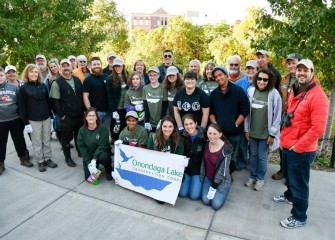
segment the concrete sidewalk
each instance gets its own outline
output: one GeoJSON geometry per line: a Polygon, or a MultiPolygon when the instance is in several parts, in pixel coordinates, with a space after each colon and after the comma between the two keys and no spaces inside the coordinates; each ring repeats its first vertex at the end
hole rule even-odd
{"type": "MultiPolygon", "coordinates": [[[[36,165],[32,168],[27,168],[20,165],[13,145],[10,139],[7,148],[6,170],[0,178],[0,239],[8,240],[39,239],[47,240],[84,239],[141,239],[145,240],[182,239],[196,240],[201,239],[329,239],[335,239],[334,227],[335,207],[335,173],[312,171],[310,186],[310,206],[308,212],[309,219],[306,227],[290,230],[281,227],[278,221],[290,216],[291,205],[274,203],[272,197],[283,193],[285,187],[282,181],[275,181],[270,178],[271,174],[277,170],[278,166],[270,165],[263,191],[259,192],[246,188],[243,184],[249,175],[247,170],[234,173],[234,181],[227,200],[223,208],[218,211],[213,211],[210,207],[204,206],[201,202],[178,198],[175,207],[169,204],[159,205],[155,200],[117,186],[112,182],[107,182],[102,174],[99,185],[94,186],[84,181],[81,159],[77,158],[76,150],[71,150],[78,167],[71,168],[66,165],[59,144],[54,138],[52,142],[53,152],[53,160],[58,164],[58,168],[50,169],[43,173],[39,173],[36,165]]],[[[27,141],[32,156],[31,142],[27,141]]]]}

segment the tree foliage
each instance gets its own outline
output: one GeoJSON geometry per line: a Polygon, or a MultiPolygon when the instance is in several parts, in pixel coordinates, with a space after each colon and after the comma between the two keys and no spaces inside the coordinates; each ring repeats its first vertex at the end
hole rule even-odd
{"type": "Polygon", "coordinates": [[[116,15],[115,3],[112,1],[76,0],[78,1],[60,0],[52,0],[48,1],[40,0],[17,0],[7,1],[1,0],[0,23],[0,31],[1,33],[0,44],[4,49],[4,54],[7,64],[13,64],[22,69],[29,62],[33,62],[36,54],[41,53],[45,55],[48,59],[52,57],[62,58],[72,54],[76,55],[83,54],[87,54],[98,51],[101,47],[99,44],[109,37],[122,18],[116,15]],[[108,18],[109,24],[103,21],[108,18]],[[101,7],[95,5],[101,5],[101,7]]]}

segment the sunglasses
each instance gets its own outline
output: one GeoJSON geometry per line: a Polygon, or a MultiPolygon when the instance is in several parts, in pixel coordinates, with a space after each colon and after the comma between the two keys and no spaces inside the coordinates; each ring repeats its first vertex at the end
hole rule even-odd
{"type": "Polygon", "coordinates": [[[257,80],[258,81],[268,82],[269,80],[269,78],[264,78],[258,77],[257,80]]]}
{"type": "Polygon", "coordinates": [[[238,64],[230,64],[231,67],[234,66],[236,67],[240,65],[238,64]]]}
{"type": "Polygon", "coordinates": [[[172,58],[172,55],[164,55],[164,58],[172,58]]]}
{"type": "Polygon", "coordinates": [[[86,63],[86,61],[78,61],[81,63],[86,63]]]}

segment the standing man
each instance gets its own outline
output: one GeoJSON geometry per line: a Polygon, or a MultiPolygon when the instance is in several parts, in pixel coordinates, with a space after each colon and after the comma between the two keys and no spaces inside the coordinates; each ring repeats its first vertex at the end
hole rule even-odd
{"type": "Polygon", "coordinates": [[[233,55],[228,58],[229,74],[228,79],[233,82],[235,82],[240,79],[244,77],[246,75],[242,72],[241,71],[241,59],[239,55],[233,55]]]}
{"type": "Polygon", "coordinates": [[[243,89],[228,80],[228,71],[222,66],[217,66],[212,71],[212,75],[219,85],[216,89],[211,92],[210,97],[210,114],[209,118],[212,123],[218,123],[222,129],[224,134],[233,147],[232,161],[236,164],[231,164],[231,171],[235,170],[235,166],[238,169],[244,168],[247,164],[243,158],[237,158],[241,140],[244,136],[244,124],[243,124],[245,117],[249,114],[250,104],[247,96],[243,89]]]}
{"type": "Polygon", "coordinates": [[[252,86],[253,78],[254,74],[257,72],[258,66],[257,61],[255,60],[251,60],[246,63],[246,71],[247,75],[242,78],[236,81],[236,85],[240,86],[244,91],[247,95],[247,91],[250,86],[252,86]]]}
{"type": "Polygon", "coordinates": [[[103,73],[107,74],[108,75],[112,74],[113,66],[114,59],[118,56],[113,52],[107,54],[107,59],[108,65],[103,69],[103,73]]]}
{"type": "Polygon", "coordinates": [[[162,83],[165,78],[166,74],[167,68],[173,65],[174,66],[176,67],[181,75],[183,74],[183,71],[177,66],[173,64],[174,56],[172,50],[165,49],[163,53],[163,59],[164,63],[159,66],[158,68],[160,72],[159,83],[162,83]]]}
{"type": "Polygon", "coordinates": [[[51,87],[50,93],[50,97],[52,102],[54,112],[58,114],[61,120],[61,126],[62,136],[61,141],[65,158],[65,161],[69,167],[75,167],[76,165],[74,161],[72,160],[70,150],[70,141],[74,138],[76,148],[78,153],[78,157],[81,157],[79,150],[77,146],[77,138],[78,132],[80,128],[83,124],[83,114],[84,110],[82,92],[82,85],[80,81],[77,77],[71,75],[72,68],[71,63],[68,59],[63,59],[60,64],[61,68],[61,76],[55,80],[51,87]]]}
{"type": "MultiPolygon", "coordinates": [[[[300,55],[296,53],[292,53],[291,55],[290,53],[286,59],[287,67],[289,72],[281,81],[279,87],[279,92],[282,98],[282,113],[286,113],[288,97],[294,83],[295,83],[296,79],[296,69],[297,63],[301,60],[301,56],[300,55]]],[[[282,157],[282,153],[280,149],[280,170],[272,175],[272,179],[276,180],[280,180],[284,178],[283,169],[282,157]]]]}
{"type": "Polygon", "coordinates": [[[310,166],[315,160],[319,137],[321,137],[325,129],[327,120],[329,103],[326,94],[317,83],[317,79],[314,75],[314,64],[308,59],[303,59],[297,63],[297,73],[296,71],[297,84],[292,85],[292,90],[289,94],[286,117],[283,117],[280,141],[283,157],[283,162],[285,163],[284,174],[287,179],[287,189],[284,194],[273,198],[276,203],[289,203],[293,205],[291,212],[291,216],[284,220],[280,221],[281,225],[286,228],[295,228],[305,226],[307,221],[307,216],[306,214],[308,206],[309,192],[310,166]]]}
{"type": "Polygon", "coordinates": [[[78,78],[80,79],[81,83],[83,83],[84,79],[90,75],[90,72],[87,66],[87,58],[83,55],[79,55],[77,58],[78,69],[73,70],[73,75],[78,78]]]}
{"type": "Polygon", "coordinates": [[[279,89],[279,84],[282,78],[280,74],[276,68],[270,63],[270,57],[268,51],[264,50],[258,50],[256,53],[257,60],[259,67],[265,69],[269,69],[272,71],[276,78],[275,87],[278,91],[279,89]]]}
{"type": "Polygon", "coordinates": [[[12,84],[19,88],[20,87],[23,85],[23,81],[17,78],[17,71],[15,66],[9,65],[5,67],[5,72],[7,80],[7,82],[12,84]]]}
{"type": "Polygon", "coordinates": [[[91,74],[84,80],[83,85],[83,99],[86,110],[92,107],[96,108],[101,123],[103,123],[108,130],[110,127],[111,116],[108,113],[108,103],[106,89],[106,82],[107,74],[104,74],[102,68],[102,63],[100,57],[91,57],[91,74]]]}
{"type": "Polygon", "coordinates": [[[41,72],[43,77],[43,81],[45,80],[49,72],[48,71],[47,63],[46,58],[44,55],[40,54],[39,54],[37,55],[36,56],[36,64],[41,72]]]}

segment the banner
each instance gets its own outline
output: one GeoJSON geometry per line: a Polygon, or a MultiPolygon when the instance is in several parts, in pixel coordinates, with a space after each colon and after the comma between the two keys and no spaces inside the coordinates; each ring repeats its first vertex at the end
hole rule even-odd
{"type": "Polygon", "coordinates": [[[184,156],[168,153],[161,152],[120,144],[115,146],[114,161],[114,169],[113,176],[116,183],[122,187],[135,191],[160,201],[163,201],[174,205],[178,196],[184,172],[184,168],[188,165],[188,161],[184,156]]]}

